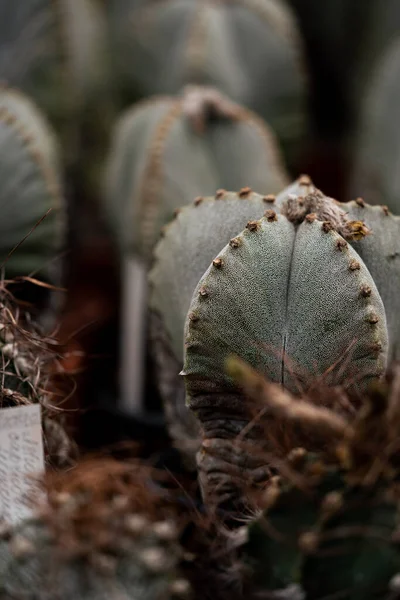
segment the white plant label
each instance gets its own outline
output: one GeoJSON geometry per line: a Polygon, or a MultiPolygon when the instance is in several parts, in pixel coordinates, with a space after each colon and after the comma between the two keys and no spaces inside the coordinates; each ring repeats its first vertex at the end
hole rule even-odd
{"type": "Polygon", "coordinates": [[[0,409],[0,518],[13,525],[19,521],[32,516],[32,511],[27,500],[31,495],[35,493],[37,484],[29,477],[39,475],[44,472],[44,459],[41,418],[41,405],[31,405],[0,409]]]}

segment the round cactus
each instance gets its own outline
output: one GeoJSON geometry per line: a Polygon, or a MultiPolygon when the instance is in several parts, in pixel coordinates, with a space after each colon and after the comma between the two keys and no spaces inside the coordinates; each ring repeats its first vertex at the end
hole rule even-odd
{"type": "Polygon", "coordinates": [[[58,161],[58,147],[54,136],[45,119],[31,101],[18,92],[10,89],[0,89],[0,176],[2,183],[0,194],[2,221],[0,237],[0,263],[8,279],[16,277],[33,275],[51,283],[59,283],[61,268],[59,262],[54,262],[62,246],[64,239],[65,216],[61,192],[61,180],[58,161]]]}
{"type": "Polygon", "coordinates": [[[157,378],[167,414],[173,439],[181,446],[185,444],[187,449],[193,450],[196,444],[196,438],[193,417],[185,406],[183,380],[178,376],[183,364],[184,341],[183,336],[185,321],[194,289],[213,258],[217,256],[220,249],[243,228],[247,221],[261,217],[267,208],[274,205],[275,197],[271,195],[263,197],[252,192],[250,188],[244,188],[237,194],[220,189],[215,196],[210,198],[197,197],[193,205],[182,208],[172,223],[165,227],[162,239],[158,243],[154,252],[154,264],[150,276],[151,289],[150,298],[150,307],[152,311],[151,328],[151,339],[153,351],[157,365],[157,378]]]}
{"type": "Polygon", "coordinates": [[[179,0],[158,2],[130,0],[114,0],[108,4],[117,83],[131,101],[138,97],[162,93],[173,94],[178,92],[183,85],[192,83],[215,86],[236,101],[262,115],[271,125],[284,145],[289,148],[302,135],[305,118],[305,77],[302,67],[303,58],[300,37],[290,10],[282,0],[238,0],[199,2],[192,0],[179,0]]]}
{"type": "Polygon", "coordinates": [[[369,202],[373,204],[386,204],[396,214],[400,213],[400,179],[398,171],[398,158],[400,154],[400,133],[397,126],[397,115],[400,96],[400,87],[399,83],[400,71],[400,39],[396,39],[389,47],[375,70],[367,91],[356,151],[354,170],[350,187],[351,195],[361,195],[369,202]]]}
{"type": "Polygon", "coordinates": [[[181,574],[183,551],[179,543],[180,525],[166,502],[162,502],[162,493],[138,465],[123,465],[111,460],[93,460],[56,479],[48,487],[48,503],[40,510],[41,514],[10,529],[3,526],[0,544],[0,587],[2,598],[20,597],[44,600],[56,597],[62,600],[83,599],[95,599],[143,598],[147,600],[163,600],[171,598],[186,598],[190,596],[190,584],[181,574]]]}
{"type": "MultiPolygon", "coordinates": [[[[243,394],[224,368],[227,357],[237,355],[273,381],[299,394],[317,381],[329,386],[339,385],[357,395],[372,382],[383,375],[388,359],[389,344],[384,303],[368,268],[354,248],[358,244],[366,261],[371,255],[371,246],[363,244],[369,230],[362,221],[351,219],[344,206],[324,196],[317,190],[301,196],[301,190],[313,190],[309,178],[303,177],[277,198],[276,207],[280,212],[270,209],[260,221],[249,221],[245,230],[220,251],[199,282],[193,295],[185,326],[185,362],[183,371],[187,394],[187,403],[201,423],[206,444],[199,457],[204,489],[209,478],[221,480],[221,496],[232,497],[230,476],[226,488],[223,484],[225,464],[241,464],[252,459],[233,450],[234,439],[248,425],[249,417],[243,394]],[[224,467],[214,456],[211,450],[221,437],[225,439],[224,467]]],[[[255,457],[254,477],[265,478],[265,468],[260,468],[255,457]]],[[[384,285],[381,292],[390,301],[394,299],[384,285]]],[[[258,434],[253,428],[249,428],[246,437],[258,434]]],[[[380,261],[386,260],[384,247],[380,261]]],[[[376,245],[378,253],[382,247],[379,241],[376,245]]]]}
{"type": "Polygon", "coordinates": [[[103,85],[103,71],[105,48],[105,33],[103,20],[96,3],[90,0],[30,0],[18,5],[10,0],[0,0],[0,22],[2,26],[0,37],[0,80],[21,89],[35,100],[38,105],[67,136],[71,129],[71,118],[76,119],[77,113],[84,108],[87,102],[93,101],[103,85]]]}
{"type": "Polygon", "coordinates": [[[110,156],[106,182],[106,207],[112,229],[123,250],[133,250],[147,261],[151,256],[151,252],[159,236],[161,227],[171,220],[176,209],[193,201],[197,196],[213,194],[219,188],[238,189],[246,185],[262,190],[277,191],[287,182],[287,176],[281,164],[279,152],[276,147],[274,137],[266,125],[255,115],[230,101],[214,89],[191,87],[186,89],[182,97],[172,98],[156,98],[134,108],[123,116],[116,130],[110,156]]]}

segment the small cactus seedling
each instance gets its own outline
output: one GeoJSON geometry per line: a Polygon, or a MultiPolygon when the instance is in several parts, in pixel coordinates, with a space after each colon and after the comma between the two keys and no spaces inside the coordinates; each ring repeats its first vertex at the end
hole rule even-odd
{"type": "MultiPolygon", "coordinates": [[[[236,236],[240,243],[234,246],[228,245],[221,251],[200,280],[193,295],[185,326],[185,358],[184,371],[188,404],[202,424],[207,448],[220,438],[232,438],[246,427],[248,416],[243,396],[224,368],[226,358],[232,354],[239,356],[270,379],[297,393],[304,391],[318,378],[329,386],[340,385],[358,394],[385,372],[388,355],[388,336],[385,307],[377,285],[363,260],[353,247],[358,243],[366,262],[371,257],[371,246],[363,246],[365,234],[373,235],[362,221],[352,221],[345,210],[346,206],[327,198],[318,190],[302,197],[301,189],[311,189],[311,182],[302,177],[289,193],[285,192],[276,199],[278,212],[270,208],[260,221],[249,221],[244,232],[236,236]],[[190,319],[191,314],[197,315],[195,320],[190,319]]],[[[200,455],[203,470],[215,477],[216,465],[211,455],[206,448],[200,455]]],[[[388,315],[392,313],[393,296],[386,286],[381,289],[388,302],[388,315]]],[[[381,262],[385,261],[385,245],[378,240],[373,247],[381,256],[381,262]]],[[[397,220],[392,220],[393,228],[398,227],[397,220]]],[[[382,237],[381,230],[374,235],[382,237]]]]}
{"type": "Polygon", "coordinates": [[[20,89],[33,98],[38,105],[57,127],[61,127],[67,139],[71,131],[71,123],[75,123],[79,112],[85,108],[88,102],[95,100],[102,86],[105,46],[105,33],[103,19],[95,2],[91,0],[65,0],[53,2],[52,0],[28,0],[18,4],[10,0],[0,0],[0,22],[2,26],[0,36],[0,80],[20,89]]]}
{"type": "Polygon", "coordinates": [[[221,2],[214,0],[207,2],[188,0],[161,1],[155,4],[150,1],[138,2],[134,0],[114,0],[108,5],[117,84],[131,100],[161,93],[175,94],[186,84],[214,85],[234,100],[260,114],[270,123],[285,148],[297,143],[303,132],[305,117],[305,76],[303,70],[303,56],[299,32],[290,10],[282,0],[232,0],[221,2]]]}
{"type": "Polygon", "coordinates": [[[53,263],[63,243],[65,220],[61,191],[61,180],[58,161],[58,148],[54,135],[44,118],[31,101],[18,92],[10,89],[0,89],[0,177],[1,183],[0,200],[1,214],[0,241],[0,263],[7,279],[32,275],[51,283],[59,283],[60,266],[53,263]]]}
{"type": "Polygon", "coordinates": [[[280,154],[276,146],[274,137],[266,125],[254,114],[235,104],[214,89],[189,86],[179,98],[156,98],[134,108],[123,116],[115,132],[114,141],[110,156],[107,180],[106,206],[112,228],[123,249],[136,252],[146,260],[150,259],[152,250],[159,236],[161,227],[171,220],[176,210],[201,195],[212,195],[218,188],[237,189],[247,185],[260,190],[278,191],[287,181],[287,176],[281,164],[280,154]]]}
{"type": "Polygon", "coordinates": [[[0,543],[0,594],[2,598],[21,598],[43,600],[54,598],[65,600],[77,599],[116,600],[124,598],[142,598],[146,600],[165,600],[191,597],[191,585],[182,575],[183,550],[179,544],[180,526],[173,514],[168,515],[168,506],[163,506],[161,490],[140,471],[140,465],[119,464],[115,461],[102,459],[90,461],[59,477],[47,486],[48,502],[37,517],[3,533],[0,543]]]}
{"type": "Polygon", "coordinates": [[[368,88],[361,122],[353,175],[351,185],[351,193],[354,194],[355,190],[369,202],[373,204],[381,203],[387,205],[396,214],[400,214],[400,179],[398,167],[398,162],[400,154],[400,133],[397,116],[400,99],[400,39],[396,39],[389,47],[378,64],[368,88]]]}
{"type": "MultiPolygon", "coordinates": [[[[185,406],[183,380],[178,376],[183,364],[184,341],[183,337],[184,325],[194,290],[199,280],[212,260],[217,257],[220,250],[228,241],[232,247],[241,242],[234,236],[240,232],[248,221],[261,217],[265,211],[274,204],[274,196],[261,196],[252,192],[249,188],[243,188],[239,193],[232,193],[221,189],[211,198],[198,197],[191,206],[184,207],[173,221],[165,228],[163,236],[157,245],[154,254],[154,265],[150,274],[151,290],[150,301],[151,315],[151,339],[153,351],[157,365],[157,376],[174,441],[191,449],[195,446],[196,437],[193,417],[185,406]]],[[[195,325],[196,313],[191,313],[189,317],[195,325]]]]}

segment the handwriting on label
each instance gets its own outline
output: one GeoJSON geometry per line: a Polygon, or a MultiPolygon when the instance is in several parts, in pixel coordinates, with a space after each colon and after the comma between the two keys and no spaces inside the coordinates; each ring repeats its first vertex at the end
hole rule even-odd
{"type": "Polygon", "coordinates": [[[40,475],[44,470],[44,460],[41,419],[41,405],[31,405],[0,409],[0,518],[12,524],[31,516],[32,511],[29,501],[37,491],[35,482],[30,476],[40,475]]]}

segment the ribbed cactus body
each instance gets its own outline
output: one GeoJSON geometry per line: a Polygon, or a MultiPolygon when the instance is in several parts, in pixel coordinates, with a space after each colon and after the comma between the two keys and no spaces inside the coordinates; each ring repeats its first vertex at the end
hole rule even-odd
{"type": "Polygon", "coordinates": [[[352,377],[359,377],[362,385],[382,373],[386,361],[387,339],[385,310],[374,281],[360,257],[337,232],[318,220],[306,220],[297,227],[284,216],[271,211],[270,215],[257,222],[250,222],[244,232],[238,236],[238,248],[229,244],[218,254],[219,263],[214,262],[201,279],[193,296],[189,314],[196,315],[197,319],[187,319],[185,341],[185,374],[189,396],[206,391],[201,389],[204,378],[222,390],[230,390],[223,367],[224,359],[231,353],[236,354],[266,374],[273,380],[293,389],[310,379],[321,376],[338,361],[337,369],[333,369],[327,377],[330,382],[343,384],[352,377]],[[344,369],[340,359],[349,351],[351,358],[348,369],[344,369]],[[383,353],[377,359],[373,347],[381,342],[383,353]],[[362,292],[365,286],[371,292],[364,298],[362,292]]]}
{"type": "Polygon", "coordinates": [[[109,7],[113,46],[116,59],[116,75],[122,88],[131,98],[162,93],[175,94],[183,85],[192,83],[215,86],[238,102],[261,114],[271,125],[283,143],[289,146],[298,140],[303,130],[305,117],[305,77],[302,68],[302,50],[296,24],[287,6],[282,1],[260,0],[236,0],[228,2],[185,0],[166,1],[157,3],[114,0],[109,7]]]}
{"type": "Polygon", "coordinates": [[[278,191],[287,180],[273,136],[267,126],[253,114],[230,101],[215,90],[194,87],[186,90],[182,97],[172,98],[157,98],[134,108],[123,117],[116,129],[108,167],[106,187],[106,208],[115,237],[124,251],[134,251],[147,261],[159,236],[161,227],[171,220],[176,209],[193,201],[197,196],[212,195],[218,188],[237,189],[247,186],[269,192],[278,191]]]}
{"type": "Polygon", "coordinates": [[[94,100],[101,89],[104,63],[105,41],[104,23],[98,7],[92,0],[29,0],[17,4],[11,0],[0,0],[0,21],[1,25],[0,42],[0,79],[10,85],[21,89],[35,100],[38,105],[67,136],[71,126],[69,119],[76,119],[78,112],[84,108],[87,102],[94,100]]]}
{"type": "Polygon", "coordinates": [[[396,214],[400,214],[400,179],[398,167],[398,162],[400,154],[400,133],[397,117],[400,98],[400,40],[396,39],[389,47],[375,70],[366,93],[355,158],[355,162],[351,185],[351,195],[362,195],[367,202],[374,204],[386,204],[396,214]]]}
{"type": "Polygon", "coordinates": [[[167,226],[154,252],[154,265],[150,275],[151,292],[150,297],[150,306],[152,313],[151,341],[153,352],[157,365],[157,378],[169,421],[171,433],[175,441],[184,440],[195,442],[193,417],[185,406],[183,381],[179,374],[183,364],[184,338],[184,325],[192,296],[198,282],[213,258],[217,256],[220,249],[243,228],[248,221],[261,217],[267,208],[273,205],[274,197],[255,194],[248,188],[244,188],[239,193],[235,193],[219,190],[214,198],[196,198],[194,205],[184,207],[178,214],[174,221],[167,226]]]}
{"type": "Polygon", "coordinates": [[[364,221],[369,230],[373,233],[358,241],[351,241],[352,245],[367,266],[382,299],[385,309],[389,340],[389,360],[397,360],[400,355],[400,325],[398,317],[400,292],[400,217],[392,215],[385,207],[368,205],[361,199],[340,205],[348,214],[349,218],[358,221],[364,221]]]}
{"type": "Polygon", "coordinates": [[[54,134],[38,109],[23,95],[13,90],[4,89],[0,91],[0,178],[2,183],[0,193],[1,220],[0,233],[0,262],[5,269],[6,278],[33,275],[38,278],[58,282],[61,268],[60,261],[54,262],[62,246],[65,223],[65,217],[60,185],[61,181],[58,160],[58,149],[54,134]],[[11,254],[14,249],[20,243],[22,244],[11,254]],[[47,214],[46,218],[39,222],[47,214]]]}
{"type": "Polygon", "coordinates": [[[244,395],[226,371],[226,360],[231,355],[236,355],[273,381],[300,395],[318,380],[326,386],[342,386],[357,395],[384,374],[389,354],[393,356],[397,343],[397,326],[392,307],[397,305],[397,285],[389,286],[397,274],[388,257],[396,238],[397,219],[387,216],[383,208],[361,207],[357,204],[340,204],[325,196],[304,176],[276,197],[274,209],[269,209],[261,220],[250,221],[244,230],[219,252],[199,282],[193,295],[185,324],[184,375],[188,405],[202,425],[205,451],[199,453],[198,460],[203,490],[207,490],[211,480],[221,484],[218,494],[231,500],[236,492],[229,469],[232,465],[253,469],[252,478],[256,481],[266,477],[266,471],[256,456],[235,448],[236,435],[245,430],[247,440],[260,435],[255,427],[247,427],[250,418],[244,395]],[[387,327],[387,314],[394,329],[390,338],[387,327]],[[389,235],[384,235],[383,217],[387,218],[389,235]],[[382,270],[375,282],[370,271],[382,270]]]}

